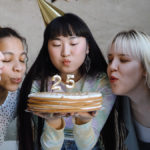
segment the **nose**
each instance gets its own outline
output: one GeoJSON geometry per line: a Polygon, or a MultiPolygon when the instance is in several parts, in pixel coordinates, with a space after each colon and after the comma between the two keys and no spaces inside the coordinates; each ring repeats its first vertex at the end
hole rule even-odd
{"type": "Polygon", "coordinates": [[[66,57],[70,56],[71,52],[69,44],[64,44],[62,48],[62,49],[61,53],[62,57],[66,57]]]}
{"type": "Polygon", "coordinates": [[[15,62],[13,66],[13,70],[16,72],[18,72],[22,71],[22,67],[21,62],[15,62]]]}
{"type": "Polygon", "coordinates": [[[112,62],[108,64],[108,68],[111,72],[116,71],[118,70],[119,66],[117,60],[112,60],[112,62]]]}

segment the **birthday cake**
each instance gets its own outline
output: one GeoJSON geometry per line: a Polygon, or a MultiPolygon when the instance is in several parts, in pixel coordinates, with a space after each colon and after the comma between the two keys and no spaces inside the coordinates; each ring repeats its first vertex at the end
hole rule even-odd
{"type": "Polygon", "coordinates": [[[28,105],[28,109],[29,111],[40,112],[49,113],[74,112],[82,112],[93,111],[98,110],[102,108],[102,94],[97,92],[87,92],[79,93],[81,92],[73,93],[61,93],[43,92],[38,92],[40,93],[35,93],[29,94],[28,105]]]}

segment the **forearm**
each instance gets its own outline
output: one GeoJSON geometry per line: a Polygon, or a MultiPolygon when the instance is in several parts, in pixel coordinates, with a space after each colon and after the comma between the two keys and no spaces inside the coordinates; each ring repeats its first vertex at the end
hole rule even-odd
{"type": "Polygon", "coordinates": [[[92,127],[92,125],[91,121],[85,124],[81,125],[79,125],[75,124],[74,127],[73,134],[74,132],[74,138],[78,148],[78,150],[91,150],[95,145],[97,141],[97,138],[92,127]]]}
{"type": "Polygon", "coordinates": [[[49,124],[45,122],[45,124],[43,132],[41,138],[41,143],[43,150],[60,150],[63,144],[64,140],[64,128],[65,124],[63,120],[63,125],[61,129],[57,130],[52,127],[48,125],[49,124]]]}

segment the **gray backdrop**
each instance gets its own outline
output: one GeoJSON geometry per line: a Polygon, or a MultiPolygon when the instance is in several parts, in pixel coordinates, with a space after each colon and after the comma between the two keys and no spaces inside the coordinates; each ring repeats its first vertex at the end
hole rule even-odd
{"type": "MultiPolygon", "coordinates": [[[[145,32],[150,33],[150,0],[70,0],[70,3],[63,0],[58,0],[52,4],[59,8],[65,12],[72,12],[78,15],[87,23],[93,34],[98,44],[102,50],[105,56],[106,56],[107,47],[111,40],[114,35],[119,31],[134,28],[145,32]]],[[[24,36],[26,37],[28,43],[29,49],[29,59],[28,66],[30,66],[35,59],[41,46],[43,39],[43,33],[45,26],[36,0],[0,0],[0,26],[9,26],[14,28],[24,36]]],[[[46,0],[49,2],[51,0],[46,0]]]]}

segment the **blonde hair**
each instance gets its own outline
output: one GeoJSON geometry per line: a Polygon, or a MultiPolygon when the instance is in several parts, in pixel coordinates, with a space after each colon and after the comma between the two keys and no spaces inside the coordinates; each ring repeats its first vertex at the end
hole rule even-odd
{"type": "Polygon", "coordinates": [[[146,75],[146,82],[149,88],[150,88],[150,36],[142,32],[139,32],[135,30],[131,30],[127,31],[123,31],[118,33],[114,38],[111,44],[111,48],[113,44],[114,50],[119,52],[121,51],[126,54],[129,54],[139,59],[143,65],[145,69],[147,74],[146,75]]]}

